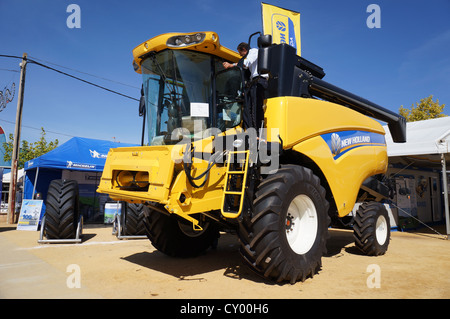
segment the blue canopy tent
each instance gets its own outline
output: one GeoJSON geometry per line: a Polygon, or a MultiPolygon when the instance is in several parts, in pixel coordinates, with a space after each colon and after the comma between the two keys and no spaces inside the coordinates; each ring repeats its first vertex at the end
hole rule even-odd
{"type": "Polygon", "coordinates": [[[96,191],[104,166],[108,152],[112,148],[132,146],[137,146],[137,144],[128,144],[85,138],[75,137],[51,151],[39,157],[25,163],[25,168],[26,175],[24,181],[24,199],[33,199],[36,193],[40,193],[45,203],[49,185],[52,180],[57,179],[76,179],[79,185],[80,201],[80,209],[86,222],[103,222],[103,212],[104,204],[107,200],[108,195],[97,194],[96,191]]]}

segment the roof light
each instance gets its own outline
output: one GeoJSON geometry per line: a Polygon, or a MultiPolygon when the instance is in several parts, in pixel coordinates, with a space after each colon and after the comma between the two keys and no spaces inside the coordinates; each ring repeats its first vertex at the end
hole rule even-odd
{"type": "Polygon", "coordinates": [[[191,45],[200,43],[204,40],[205,36],[205,33],[195,33],[197,34],[184,35],[180,35],[174,36],[169,38],[166,43],[168,47],[183,47],[191,45]]]}

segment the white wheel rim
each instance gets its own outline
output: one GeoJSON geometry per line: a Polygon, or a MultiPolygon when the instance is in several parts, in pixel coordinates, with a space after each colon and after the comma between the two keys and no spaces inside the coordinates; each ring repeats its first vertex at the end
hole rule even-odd
{"type": "Polygon", "coordinates": [[[387,222],[384,216],[380,215],[377,220],[376,224],[376,228],[375,232],[377,241],[380,245],[382,245],[386,242],[387,238],[387,222]]]}
{"type": "Polygon", "coordinates": [[[298,195],[293,199],[288,208],[286,222],[286,235],[288,243],[293,251],[298,254],[304,254],[308,252],[315,242],[318,230],[318,218],[315,206],[312,200],[306,195],[298,195]]]}

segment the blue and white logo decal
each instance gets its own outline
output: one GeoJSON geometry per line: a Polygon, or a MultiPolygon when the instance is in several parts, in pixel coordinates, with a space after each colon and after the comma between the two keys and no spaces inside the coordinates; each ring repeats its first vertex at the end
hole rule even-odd
{"type": "Polygon", "coordinates": [[[285,32],[286,30],[286,25],[281,21],[277,21],[276,24],[277,29],[282,32],[285,32]]]}
{"type": "Polygon", "coordinates": [[[331,134],[331,149],[333,156],[335,156],[339,154],[341,150],[341,140],[339,135],[335,133],[331,134]]]}
{"type": "Polygon", "coordinates": [[[274,43],[281,43],[279,44],[285,43],[297,49],[297,43],[295,31],[294,23],[291,18],[285,15],[279,14],[273,14],[272,20],[275,26],[275,30],[273,24],[272,27],[273,29],[272,34],[274,43]]]}
{"type": "Polygon", "coordinates": [[[385,138],[383,134],[379,134],[371,132],[361,131],[343,131],[339,132],[328,133],[320,136],[322,137],[329,147],[334,159],[337,159],[344,154],[351,150],[359,147],[372,146],[386,146],[385,138]]]}

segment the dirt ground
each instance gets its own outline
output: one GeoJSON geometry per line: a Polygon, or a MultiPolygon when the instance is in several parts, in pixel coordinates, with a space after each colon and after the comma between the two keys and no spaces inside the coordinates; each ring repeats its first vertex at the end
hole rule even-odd
{"type": "MultiPolygon", "coordinates": [[[[450,298],[450,241],[426,229],[415,232],[392,232],[390,245],[386,256],[370,257],[359,254],[354,245],[351,231],[341,230],[330,230],[331,235],[328,241],[328,254],[322,258],[322,269],[318,274],[302,283],[278,285],[264,280],[248,269],[242,262],[238,252],[238,242],[235,236],[227,234],[221,236],[218,247],[197,258],[187,259],[170,258],[155,250],[147,239],[118,239],[112,233],[112,227],[103,225],[85,225],[83,231],[83,242],[79,244],[38,244],[39,232],[16,230],[16,225],[0,224],[0,298],[64,298],[110,298],[187,299],[242,299],[362,298],[366,299],[393,298],[445,299],[450,298]]],[[[441,227],[440,232],[445,234],[445,229],[441,227]]]]}

